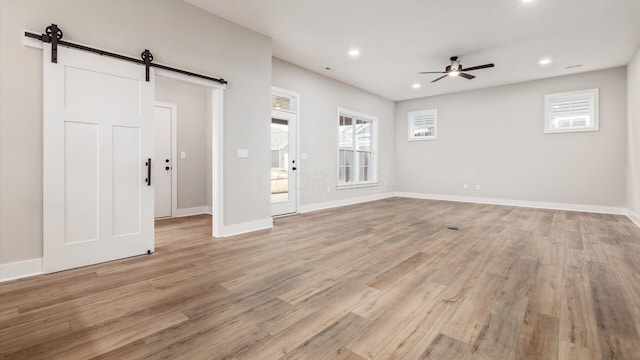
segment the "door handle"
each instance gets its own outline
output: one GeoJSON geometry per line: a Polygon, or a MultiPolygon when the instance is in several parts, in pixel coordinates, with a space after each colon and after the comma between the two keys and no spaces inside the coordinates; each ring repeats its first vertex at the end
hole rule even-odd
{"type": "Polygon", "coordinates": [[[148,186],[151,186],[151,158],[149,158],[147,162],[145,164],[147,167],[147,177],[145,180],[148,186]]]}

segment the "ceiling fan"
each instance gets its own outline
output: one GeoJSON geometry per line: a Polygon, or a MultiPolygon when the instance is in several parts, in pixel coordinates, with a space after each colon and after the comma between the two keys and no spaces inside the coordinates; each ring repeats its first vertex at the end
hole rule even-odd
{"type": "Polygon", "coordinates": [[[421,72],[418,74],[444,74],[444,75],[432,81],[432,83],[440,80],[448,76],[453,76],[451,77],[459,76],[471,80],[475,78],[475,76],[467,74],[465,72],[487,68],[491,68],[495,66],[493,63],[477,66],[467,68],[463,68],[459,61],[457,56],[455,56],[450,58],[451,62],[451,65],[446,66],[445,71],[433,72],[421,72]]]}

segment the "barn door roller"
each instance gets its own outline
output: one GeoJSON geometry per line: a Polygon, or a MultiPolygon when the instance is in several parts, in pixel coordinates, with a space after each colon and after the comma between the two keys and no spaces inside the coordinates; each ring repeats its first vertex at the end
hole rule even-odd
{"type": "Polygon", "coordinates": [[[57,63],[58,55],[57,50],[59,46],[64,46],[98,54],[136,63],[145,66],[146,81],[150,81],[150,73],[149,69],[152,67],[180,73],[186,75],[213,81],[223,84],[227,84],[227,81],[221,78],[216,78],[180,69],[159,64],[153,63],[153,55],[147,48],[142,52],[140,59],[135,58],[103,50],[94,48],[79,44],[62,40],[63,36],[62,30],[55,24],[52,24],[45,29],[45,34],[38,34],[30,32],[25,32],[25,37],[34,38],[46,43],[51,43],[51,63],[57,63]]]}

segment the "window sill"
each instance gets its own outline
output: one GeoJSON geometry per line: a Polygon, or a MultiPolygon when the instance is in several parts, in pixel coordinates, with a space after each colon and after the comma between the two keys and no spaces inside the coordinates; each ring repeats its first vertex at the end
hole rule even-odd
{"type": "Polygon", "coordinates": [[[437,136],[431,136],[429,137],[412,137],[414,138],[409,137],[408,140],[409,141],[429,141],[438,140],[437,136]]]}
{"type": "Polygon", "coordinates": [[[570,133],[591,132],[595,132],[599,131],[599,127],[585,127],[581,128],[561,129],[545,129],[545,134],[553,134],[570,133]]]}
{"type": "Polygon", "coordinates": [[[342,190],[358,188],[374,187],[378,187],[378,182],[368,182],[366,183],[351,184],[345,185],[337,185],[336,189],[338,190],[342,190]]]}

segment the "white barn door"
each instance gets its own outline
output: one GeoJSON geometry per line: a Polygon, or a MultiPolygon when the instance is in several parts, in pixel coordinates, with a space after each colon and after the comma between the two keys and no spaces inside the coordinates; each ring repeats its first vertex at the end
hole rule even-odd
{"type": "Polygon", "coordinates": [[[136,64],[63,47],[58,47],[58,63],[50,63],[50,44],[44,44],[44,85],[43,177],[44,207],[44,272],[48,273],[143,254],[154,251],[154,234],[153,215],[154,207],[153,180],[147,185],[147,159],[154,157],[154,125],[153,121],[154,93],[153,82],[145,82],[145,67],[136,64]]]}

